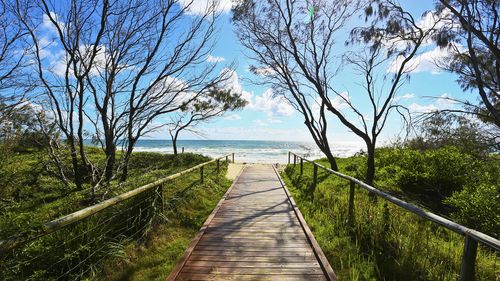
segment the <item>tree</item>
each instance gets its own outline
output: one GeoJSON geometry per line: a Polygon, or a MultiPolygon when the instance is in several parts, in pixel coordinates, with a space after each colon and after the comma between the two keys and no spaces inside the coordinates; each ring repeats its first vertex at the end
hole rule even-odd
{"type": "MultiPolygon", "coordinates": [[[[27,47],[24,43],[24,37],[27,35],[16,15],[15,5],[15,1],[0,0],[0,100],[0,123],[6,121],[2,118],[9,118],[10,113],[14,113],[16,107],[22,106],[25,102],[25,98],[28,91],[24,88],[25,84],[29,77],[28,73],[25,70],[28,63],[26,56],[27,47]]],[[[20,11],[21,14],[26,15],[26,10],[20,11]]]]}
{"type": "Polygon", "coordinates": [[[250,52],[255,65],[251,68],[254,73],[261,75],[264,84],[271,85],[275,93],[286,98],[304,117],[304,122],[316,144],[329,160],[332,169],[337,170],[336,160],[331,151],[327,134],[328,125],[326,113],[330,102],[328,97],[333,91],[330,82],[341,63],[334,58],[332,51],[337,33],[356,10],[358,2],[345,0],[337,1],[257,1],[247,0],[238,2],[234,9],[233,20],[238,30],[238,37],[241,42],[250,52]],[[305,22],[304,16],[311,6],[314,11],[305,22]]]}
{"type": "Polygon", "coordinates": [[[28,6],[37,17],[19,17],[28,31],[34,48],[32,56],[37,65],[37,72],[41,87],[37,88],[44,93],[59,129],[68,143],[76,186],[80,188],[85,180],[89,178],[94,193],[102,186],[106,187],[105,195],[109,189],[109,183],[119,175],[122,182],[126,180],[128,173],[128,164],[135,145],[139,138],[163,125],[155,122],[160,116],[176,111],[197,99],[203,92],[227,78],[230,68],[220,73],[215,73],[216,65],[204,62],[213,45],[218,13],[215,4],[207,6],[206,12],[202,16],[192,17],[187,12],[193,2],[167,1],[159,0],[143,2],[138,0],[90,1],[71,1],[62,5],[40,0],[38,5],[28,6]],[[99,162],[92,163],[86,156],[85,140],[90,138],[100,144],[105,155],[104,165],[99,162]],[[116,152],[120,144],[124,152],[121,159],[116,159],[116,152]],[[43,34],[38,31],[40,22],[50,29],[43,34]],[[47,32],[54,38],[47,40],[47,32]]]}
{"type": "MultiPolygon", "coordinates": [[[[364,80],[360,83],[372,109],[366,114],[348,98],[342,96],[342,100],[361,122],[357,123],[349,119],[345,113],[330,105],[331,111],[347,127],[365,142],[367,150],[367,168],[365,182],[372,185],[375,175],[375,150],[378,137],[385,127],[388,118],[394,110],[401,116],[407,127],[410,125],[408,109],[398,104],[397,99],[398,92],[401,87],[408,79],[413,67],[412,60],[417,54],[421,46],[433,35],[434,27],[438,25],[439,21],[433,17],[431,26],[427,27],[420,26],[413,16],[402,8],[397,2],[390,0],[385,1],[374,1],[365,7],[366,18],[375,17],[370,26],[355,28],[351,33],[351,43],[361,43],[362,49],[345,54],[345,61],[351,65],[364,80]],[[386,74],[387,70],[393,74],[386,74]]],[[[433,16],[430,12],[423,16],[433,16]]]]}
{"type": "Polygon", "coordinates": [[[229,111],[234,111],[244,108],[248,102],[240,96],[242,94],[233,93],[229,90],[223,90],[216,88],[211,88],[207,93],[197,98],[197,99],[181,108],[180,112],[176,112],[172,119],[173,122],[169,125],[169,133],[171,137],[174,155],[178,155],[177,142],[180,132],[184,130],[190,130],[202,123],[207,122],[215,118],[220,116],[229,111]]]}
{"type": "Polygon", "coordinates": [[[481,0],[439,0],[436,4],[437,13],[451,23],[440,27],[434,38],[437,44],[441,47],[450,49],[450,54],[451,63],[439,62],[440,66],[458,75],[458,83],[465,90],[477,90],[481,103],[480,108],[475,108],[472,112],[479,114],[480,118],[495,124],[500,127],[500,49],[499,45],[500,35],[500,22],[499,17],[500,1],[496,0],[485,1],[481,0]]]}
{"type": "Polygon", "coordinates": [[[398,90],[411,69],[408,64],[415,55],[428,33],[417,25],[413,17],[393,1],[376,1],[375,10],[370,4],[365,7],[366,16],[374,16],[375,20],[369,28],[356,28],[352,33],[353,41],[366,43],[363,49],[371,50],[361,55],[350,53],[346,58],[363,76],[363,86],[372,107],[369,118],[356,107],[345,92],[341,92],[333,82],[333,78],[342,65],[341,61],[337,60],[334,53],[336,32],[340,30],[360,6],[350,1],[312,1],[270,1],[258,4],[252,1],[245,1],[236,6],[234,19],[240,31],[240,40],[254,55],[254,61],[259,65],[253,69],[267,69],[264,73],[267,82],[279,89],[279,93],[287,97],[303,115],[313,138],[328,158],[332,166],[336,166],[329,151],[326,133],[327,121],[326,112],[336,117],[340,122],[364,141],[367,148],[367,172],[365,181],[372,185],[375,172],[375,147],[378,136],[381,132],[391,111],[399,107],[394,103],[398,90]],[[397,59],[395,73],[388,87],[379,86],[385,94],[380,94],[380,89],[376,89],[376,69],[390,58],[397,59]],[[314,7],[314,12],[309,20],[303,21],[303,13],[309,5],[314,7]],[[341,110],[346,105],[360,121],[361,125],[356,120],[352,120],[341,110]],[[317,102],[317,107],[313,109],[310,102],[317,102]]]}
{"type": "Polygon", "coordinates": [[[434,112],[435,113],[423,115],[417,126],[418,131],[416,137],[406,142],[406,146],[416,149],[423,150],[443,148],[447,146],[453,146],[458,148],[461,152],[475,156],[477,158],[485,158],[491,153],[500,149],[500,145],[497,140],[498,136],[498,132],[495,133],[494,130],[488,130],[487,125],[481,122],[471,122],[471,119],[461,114],[438,111],[434,112]]]}

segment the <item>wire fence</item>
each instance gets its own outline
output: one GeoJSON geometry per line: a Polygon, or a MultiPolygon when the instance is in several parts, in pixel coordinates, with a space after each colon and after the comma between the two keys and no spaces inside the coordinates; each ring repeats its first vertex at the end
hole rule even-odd
{"type": "Polygon", "coordinates": [[[319,164],[290,152],[288,173],[294,186],[302,188],[303,193],[311,197],[304,200],[308,206],[309,215],[313,216],[329,229],[322,229],[322,234],[327,233],[328,239],[323,241],[325,254],[334,260],[342,260],[333,266],[336,270],[354,272],[364,263],[374,265],[373,274],[381,279],[390,280],[500,280],[499,256],[500,242],[494,238],[457,224],[405,202],[365,184],[353,178],[331,170],[319,164]],[[346,249],[355,247],[349,254],[356,253],[348,257],[346,249]],[[471,246],[471,243],[479,243],[479,247],[471,246]]]}
{"type": "Polygon", "coordinates": [[[164,185],[188,173],[200,173],[198,181],[204,181],[204,166],[214,165],[214,171],[219,175],[221,159],[229,160],[228,155],[201,164],[179,173],[138,188],[45,224],[45,229],[33,229],[31,234],[23,234],[0,243],[0,280],[80,280],[98,273],[102,267],[103,262],[123,255],[126,246],[129,242],[142,240],[151,228],[165,216],[165,200],[163,192],[164,185]]]}

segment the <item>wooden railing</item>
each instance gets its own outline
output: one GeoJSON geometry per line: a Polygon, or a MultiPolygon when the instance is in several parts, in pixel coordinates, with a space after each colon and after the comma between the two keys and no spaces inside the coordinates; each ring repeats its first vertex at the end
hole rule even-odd
{"type": "Polygon", "coordinates": [[[70,214],[48,222],[42,225],[41,229],[35,231],[36,235],[33,235],[33,231],[30,232],[30,237],[26,237],[27,234],[16,236],[0,242],[0,253],[39,237],[49,234],[66,226],[77,222],[85,218],[93,215],[103,210],[154,188],[160,187],[160,193],[163,184],[195,170],[199,169],[201,183],[204,179],[204,166],[216,162],[217,166],[216,171],[219,172],[220,166],[220,159],[225,159],[227,162],[231,155],[234,163],[234,153],[232,153],[227,155],[205,162],[180,172],[166,177],[140,187],[111,198],[99,203],[80,210],[70,214]]]}
{"type": "MultiPolygon", "coordinates": [[[[76,224],[87,218],[91,217],[111,207],[119,204],[141,195],[148,195],[147,191],[153,191],[152,195],[140,200],[145,200],[152,197],[159,202],[162,211],[164,204],[163,199],[163,185],[188,173],[199,170],[200,176],[200,181],[203,182],[205,177],[204,166],[215,163],[215,170],[217,174],[220,172],[220,164],[221,160],[229,161],[229,156],[234,163],[234,152],[211,160],[192,167],[175,174],[165,177],[150,183],[124,193],[96,204],[56,219],[45,223],[40,227],[11,237],[3,241],[0,241],[0,263],[9,255],[16,255],[15,251],[23,245],[52,233],[57,232],[70,225],[76,224]]],[[[111,219],[107,219],[99,223],[104,227],[106,223],[110,223],[111,219]]],[[[130,207],[125,210],[131,210],[130,207]]],[[[138,206],[136,203],[133,207],[138,206]]]]}
{"type": "Polygon", "coordinates": [[[293,165],[300,165],[300,174],[303,174],[304,161],[311,163],[313,166],[313,182],[311,186],[311,191],[313,192],[318,182],[318,167],[326,171],[350,182],[348,208],[348,224],[351,225],[354,223],[354,210],[355,204],[354,199],[355,187],[356,185],[367,190],[368,192],[384,199],[414,214],[464,236],[464,247],[462,257],[460,277],[460,281],[465,281],[474,280],[475,270],[475,263],[476,259],[478,242],[483,244],[497,251],[500,251],[500,241],[492,237],[478,231],[466,227],[428,211],[411,204],[373,187],[353,177],[337,172],[311,160],[305,158],[292,152],[288,152],[288,164],[292,164],[292,155],[293,157],[293,165]]]}

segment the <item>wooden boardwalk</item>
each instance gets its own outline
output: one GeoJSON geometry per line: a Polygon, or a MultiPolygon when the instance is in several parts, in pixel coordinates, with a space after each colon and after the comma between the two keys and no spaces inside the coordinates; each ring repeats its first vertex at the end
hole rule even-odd
{"type": "Polygon", "coordinates": [[[270,165],[254,165],[245,167],[209,217],[187,250],[170,275],[167,280],[336,280],[335,275],[286,189],[282,184],[280,179],[274,168],[270,165]]]}

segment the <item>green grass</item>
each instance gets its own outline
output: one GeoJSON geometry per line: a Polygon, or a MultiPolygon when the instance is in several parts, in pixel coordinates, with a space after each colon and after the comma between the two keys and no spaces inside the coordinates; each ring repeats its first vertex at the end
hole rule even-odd
{"type": "MultiPolygon", "coordinates": [[[[314,195],[308,191],[312,181],[312,165],[304,163],[304,172],[301,177],[299,166],[289,165],[282,174],[283,178],[320,245],[335,271],[341,280],[457,280],[460,269],[461,255],[463,247],[463,237],[412,214],[382,199],[373,200],[364,189],[357,187],[355,194],[355,223],[353,228],[348,226],[347,219],[349,188],[348,182],[326,172],[320,169],[318,174],[319,182],[314,195]]],[[[481,246],[478,253],[477,264],[477,280],[495,280],[499,276],[500,262],[498,255],[481,246]]],[[[340,171],[359,177],[354,167],[360,163],[362,157],[339,159],[340,171]]],[[[396,186],[385,189],[395,194],[405,193],[396,186]]],[[[379,173],[378,182],[383,182],[384,178],[379,173]]],[[[324,159],[320,163],[328,165],[324,159]]],[[[392,179],[387,179],[386,183],[392,179]]]]}
{"type": "MultiPolygon", "coordinates": [[[[205,184],[196,184],[188,188],[181,188],[189,182],[197,181],[197,174],[192,175],[176,185],[177,189],[171,189],[169,194],[164,196],[168,206],[164,213],[166,222],[153,229],[146,239],[146,243],[134,243],[127,248],[124,255],[106,265],[103,276],[98,276],[98,279],[113,280],[165,280],[168,275],[188,246],[208,216],[229,186],[231,182],[223,177],[216,177],[210,176],[205,180],[205,184]]],[[[213,165],[206,170],[213,169],[213,165]]]]}
{"type": "MultiPolygon", "coordinates": [[[[205,180],[202,184],[199,179],[199,171],[194,171],[163,185],[163,210],[158,190],[153,189],[60,230],[28,243],[4,256],[0,256],[0,280],[53,280],[60,275],[62,280],[82,279],[139,280],[165,279],[178,258],[183,253],[189,242],[229,186],[231,182],[224,177],[227,166],[223,161],[219,174],[215,173],[215,163],[205,166],[205,180]]],[[[3,193],[10,200],[4,200],[0,213],[0,237],[6,237],[14,233],[25,232],[36,228],[46,221],[65,215],[89,205],[89,189],[79,191],[67,188],[45,172],[40,166],[43,161],[42,152],[32,152],[15,155],[11,162],[1,167],[2,171],[7,172],[1,175],[0,185],[3,193]]],[[[119,187],[117,182],[113,182],[110,196],[124,192],[207,161],[209,158],[193,154],[184,154],[176,156],[147,153],[135,153],[131,161],[129,180],[119,187]]]]}
{"type": "MultiPolygon", "coordinates": [[[[4,164],[0,170],[0,193],[3,199],[0,203],[0,240],[28,229],[38,227],[43,223],[96,203],[87,199],[90,197],[90,186],[85,184],[85,190],[77,190],[67,187],[60,181],[45,171],[43,166],[46,161],[44,151],[32,151],[27,153],[18,153],[9,159],[8,163],[4,164]]],[[[116,180],[112,182],[109,197],[122,193],[161,178],[178,172],[209,160],[209,158],[193,154],[181,154],[177,157],[155,153],[134,153],[131,160],[129,177],[126,183],[120,186],[116,180]]],[[[96,149],[91,149],[88,157],[97,158],[102,157],[96,149]]]]}

